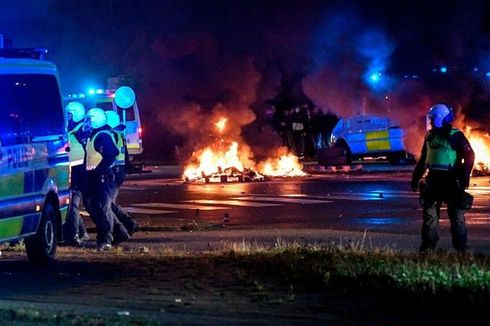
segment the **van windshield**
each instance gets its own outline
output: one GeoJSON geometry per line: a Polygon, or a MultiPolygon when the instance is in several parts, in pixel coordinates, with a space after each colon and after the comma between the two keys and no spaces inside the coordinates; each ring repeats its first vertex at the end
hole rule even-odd
{"type": "Polygon", "coordinates": [[[10,75],[0,75],[0,139],[3,146],[7,145],[27,143],[34,137],[64,134],[65,125],[61,99],[57,81],[55,76],[42,74],[14,74],[10,75]]]}

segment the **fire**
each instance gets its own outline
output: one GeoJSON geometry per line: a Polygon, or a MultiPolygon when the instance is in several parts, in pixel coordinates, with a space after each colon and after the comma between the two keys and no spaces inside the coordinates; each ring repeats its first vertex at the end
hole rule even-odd
{"type": "Polygon", "coordinates": [[[278,158],[272,159],[268,159],[263,163],[258,166],[263,166],[259,171],[263,174],[271,176],[306,176],[307,174],[302,171],[302,166],[299,162],[298,157],[290,153],[288,154],[283,154],[278,158]]]}
{"type": "Polygon", "coordinates": [[[487,174],[490,173],[490,137],[488,133],[479,132],[474,130],[469,126],[465,126],[465,133],[475,153],[475,165],[474,172],[487,174]]]}
{"type": "Polygon", "coordinates": [[[220,133],[223,133],[226,126],[226,124],[228,120],[227,118],[222,118],[216,123],[215,124],[215,125],[220,133]]]}
{"type": "Polygon", "coordinates": [[[263,162],[258,163],[258,172],[255,168],[256,163],[250,159],[254,155],[245,143],[241,145],[237,140],[231,139],[224,134],[227,125],[228,119],[223,117],[217,122],[214,125],[221,136],[217,137],[211,137],[209,141],[209,145],[193,153],[191,158],[191,162],[185,167],[183,175],[184,180],[189,181],[199,181],[203,180],[209,182],[210,178],[217,178],[222,181],[236,180],[240,181],[253,180],[263,180],[265,176],[282,176],[287,177],[308,175],[302,171],[302,166],[299,162],[298,157],[288,152],[286,148],[281,148],[275,158],[269,158],[263,162]]]}
{"type": "Polygon", "coordinates": [[[215,173],[220,173],[228,169],[233,168],[243,173],[244,168],[238,155],[238,150],[239,146],[237,142],[232,142],[228,149],[225,151],[214,151],[211,147],[207,147],[198,154],[196,155],[199,165],[188,165],[184,172],[184,177],[187,180],[195,180],[205,176],[211,175],[215,173]]]}

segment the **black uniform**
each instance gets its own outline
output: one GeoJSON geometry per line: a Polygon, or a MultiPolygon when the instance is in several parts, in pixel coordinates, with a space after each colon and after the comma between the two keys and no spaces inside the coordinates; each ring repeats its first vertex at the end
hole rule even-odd
{"type": "Polygon", "coordinates": [[[426,135],[420,158],[418,161],[412,176],[411,187],[415,192],[418,188],[418,183],[428,168],[428,173],[425,179],[425,183],[421,184],[421,202],[423,209],[422,244],[419,250],[424,251],[435,248],[439,239],[438,228],[440,209],[443,202],[447,202],[448,214],[451,226],[452,244],[457,251],[462,252],[466,251],[467,235],[464,216],[465,208],[465,190],[469,185],[471,171],[473,167],[475,156],[470,144],[464,134],[456,129],[452,129],[451,125],[446,124],[441,128],[433,128],[426,135]],[[426,166],[428,146],[435,146],[434,138],[447,140],[451,148],[456,154],[456,160],[454,166],[446,169],[426,166]]]}
{"type": "MultiPolygon", "coordinates": [[[[116,238],[130,238],[122,224],[115,219],[111,209],[111,205],[113,200],[116,189],[115,178],[111,167],[114,163],[115,159],[119,152],[110,133],[110,128],[105,127],[92,130],[89,142],[93,141],[94,148],[103,158],[94,169],[87,171],[87,181],[86,194],[88,205],[87,209],[97,228],[97,242],[99,246],[110,244],[115,240],[112,236],[113,231],[116,238]],[[104,130],[109,131],[109,133],[99,132],[104,130]]],[[[88,147],[86,155],[90,155],[88,147]]]]}

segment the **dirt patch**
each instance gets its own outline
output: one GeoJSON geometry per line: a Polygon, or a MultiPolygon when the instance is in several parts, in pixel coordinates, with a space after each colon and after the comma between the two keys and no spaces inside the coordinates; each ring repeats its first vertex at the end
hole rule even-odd
{"type": "Polygon", "coordinates": [[[345,283],[324,287],[316,280],[299,284],[273,268],[264,268],[265,264],[252,256],[238,256],[233,253],[210,254],[152,250],[116,251],[109,253],[99,253],[90,249],[59,248],[57,263],[46,267],[34,266],[27,262],[22,252],[6,250],[0,260],[0,282],[2,307],[28,307],[57,318],[51,321],[56,324],[61,315],[64,321],[75,320],[81,316],[103,316],[116,319],[119,323],[224,323],[249,323],[272,324],[284,323],[325,324],[409,324],[422,321],[456,320],[442,309],[434,307],[429,311],[421,310],[422,306],[415,299],[397,297],[390,293],[376,293],[356,289],[356,284],[347,287],[345,283]]]}

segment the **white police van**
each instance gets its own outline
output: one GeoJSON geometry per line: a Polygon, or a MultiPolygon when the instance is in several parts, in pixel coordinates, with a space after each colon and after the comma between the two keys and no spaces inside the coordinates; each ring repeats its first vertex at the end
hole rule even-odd
{"type": "Polygon", "coordinates": [[[48,263],[54,260],[58,241],[62,240],[62,225],[66,217],[69,201],[69,163],[65,116],[62,105],[57,68],[53,63],[43,60],[46,49],[6,49],[0,47],[0,243],[13,242],[24,239],[27,255],[30,261],[38,263],[48,263]]]}
{"type": "Polygon", "coordinates": [[[338,121],[332,132],[329,143],[330,148],[341,149],[347,163],[368,157],[376,158],[385,157],[391,162],[395,163],[408,156],[404,144],[405,131],[397,125],[392,123],[387,117],[374,115],[357,115],[349,118],[343,118],[338,121]]]}

